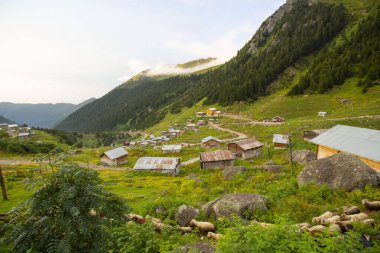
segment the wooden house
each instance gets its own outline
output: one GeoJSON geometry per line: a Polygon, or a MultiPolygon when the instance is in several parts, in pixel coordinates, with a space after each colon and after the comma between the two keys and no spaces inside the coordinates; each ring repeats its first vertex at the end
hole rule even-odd
{"type": "Polygon", "coordinates": [[[284,118],[279,116],[276,116],[272,118],[272,122],[285,122],[285,119],[284,118]]]}
{"type": "Polygon", "coordinates": [[[318,116],[323,117],[325,117],[327,114],[327,112],[321,112],[323,111],[319,112],[318,111],[318,116]]]}
{"type": "Polygon", "coordinates": [[[218,110],[214,112],[213,116],[218,117],[222,115],[224,113],[222,111],[218,110]]]}
{"type": "Polygon", "coordinates": [[[214,116],[215,112],[216,114],[217,109],[215,108],[208,108],[206,113],[208,117],[209,116],[214,116]]]}
{"type": "Polygon", "coordinates": [[[163,153],[166,154],[180,153],[181,151],[182,146],[180,145],[163,145],[162,148],[163,153]]]}
{"type": "Polygon", "coordinates": [[[224,151],[219,151],[205,152],[200,154],[200,158],[201,166],[202,169],[220,168],[224,168],[228,166],[233,166],[234,164],[235,157],[234,157],[233,153],[227,150],[222,150],[224,151]]]}
{"type": "Polygon", "coordinates": [[[361,159],[365,163],[376,171],[380,172],[380,131],[376,130],[342,125],[337,125],[330,129],[310,141],[317,145],[317,158],[319,159],[331,156],[339,153],[343,153],[353,155],[361,159]]]}
{"type": "Polygon", "coordinates": [[[8,124],[6,123],[1,123],[0,126],[0,130],[7,130],[8,128],[8,124]]]}
{"type": "Polygon", "coordinates": [[[289,146],[289,135],[275,134],[273,136],[273,143],[275,148],[285,148],[289,146]]]}
{"type": "Polygon", "coordinates": [[[196,117],[205,117],[206,115],[206,113],[204,112],[197,112],[196,115],[196,117]]]}
{"type": "Polygon", "coordinates": [[[251,138],[243,140],[229,143],[228,146],[228,150],[232,152],[235,156],[244,159],[248,159],[261,156],[262,154],[262,150],[263,144],[258,141],[254,138],[251,138]]]}
{"type": "Polygon", "coordinates": [[[119,148],[114,149],[103,153],[100,157],[101,159],[101,163],[105,165],[114,166],[124,164],[128,162],[128,153],[123,147],[119,147],[119,148]]]}
{"type": "Polygon", "coordinates": [[[196,128],[196,124],[192,123],[188,123],[186,126],[187,129],[190,130],[195,130],[196,128]]]}
{"type": "Polygon", "coordinates": [[[212,148],[213,147],[220,147],[221,140],[217,138],[212,136],[209,136],[203,139],[202,140],[202,145],[206,147],[212,148]]]}
{"type": "Polygon", "coordinates": [[[305,141],[309,141],[314,138],[327,131],[327,129],[316,129],[314,130],[307,130],[303,132],[303,138],[305,141]]]}
{"type": "Polygon", "coordinates": [[[29,140],[31,136],[29,132],[22,132],[24,133],[19,133],[18,135],[18,139],[21,140],[29,140]]]}
{"type": "Polygon", "coordinates": [[[180,171],[181,162],[180,164],[180,158],[158,157],[140,157],[136,162],[134,168],[134,170],[139,171],[156,171],[168,174],[177,175],[180,171]]]}

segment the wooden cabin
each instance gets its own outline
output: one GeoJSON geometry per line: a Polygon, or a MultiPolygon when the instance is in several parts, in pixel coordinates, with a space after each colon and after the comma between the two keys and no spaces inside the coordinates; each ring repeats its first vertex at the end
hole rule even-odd
{"type": "Polygon", "coordinates": [[[209,148],[218,147],[220,147],[221,140],[217,138],[212,136],[209,136],[203,139],[202,140],[202,145],[209,148]]]}
{"type": "Polygon", "coordinates": [[[175,175],[179,173],[181,164],[180,162],[180,158],[158,157],[142,157],[137,160],[133,169],[137,171],[156,171],[161,172],[167,174],[175,175]]]}
{"type": "Polygon", "coordinates": [[[307,130],[303,132],[303,138],[305,141],[309,141],[314,138],[327,131],[327,129],[316,129],[314,130],[307,130]]]}
{"type": "Polygon", "coordinates": [[[121,147],[105,152],[100,156],[102,165],[115,166],[127,163],[128,161],[128,152],[122,147],[121,147]]]}
{"type": "Polygon", "coordinates": [[[204,112],[197,112],[196,115],[196,117],[205,117],[206,115],[206,113],[204,112]]]}
{"type": "Polygon", "coordinates": [[[201,166],[202,169],[220,168],[224,168],[228,166],[233,166],[234,164],[235,157],[234,157],[233,153],[227,150],[222,150],[224,151],[219,151],[205,152],[200,154],[200,158],[201,166]]]}
{"type": "Polygon", "coordinates": [[[262,154],[262,150],[263,144],[258,141],[254,138],[250,138],[248,139],[247,139],[235,142],[232,142],[228,144],[228,150],[232,152],[235,156],[241,158],[245,160],[248,159],[261,156],[262,154]]]}
{"type": "Polygon", "coordinates": [[[182,146],[180,145],[163,145],[162,148],[163,153],[166,154],[180,153],[181,151],[182,146]]]}
{"type": "Polygon", "coordinates": [[[340,153],[343,153],[353,155],[359,158],[370,167],[380,173],[380,131],[371,129],[356,127],[341,125],[337,125],[330,129],[310,141],[317,145],[317,159],[321,159],[327,157],[340,153]]]}
{"type": "Polygon", "coordinates": [[[285,119],[284,118],[279,116],[276,116],[272,118],[272,122],[285,122],[285,119]]]}
{"type": "Polygon", "coordinates": [[[285,148],[289,146],[289,135],[275,134],[273,136],[273,143],[275,148],[285,148]]]}
{"type": "Polygon", "coordinates": [[[206,113],[208,117],[209,116],[214,116],[215,112],[216,114],[217,109],[215,108],[208,108],[206,113]]]}

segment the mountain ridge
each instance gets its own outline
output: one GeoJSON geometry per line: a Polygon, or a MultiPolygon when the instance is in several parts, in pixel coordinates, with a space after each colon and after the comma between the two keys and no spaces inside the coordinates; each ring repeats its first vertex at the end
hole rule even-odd
{"type": "MultiPolygon", "coordinates": [[[[331,41],[336,41],[342,31],[359,24],[358,22],[343,4],[345,1],[338,1],[338,4],[332,4],[328,1],[291,0],[285,4],[262,24],[250,41],[239,50],[237,55],[228,62],[214,70],[203,73],[184,76],[173,76],[162,79],[150,79],[130,80],[128,90],[121,85],[92,104],[72,114],[56,127],[60,129],[71,131],[100,131],[111,130],[116,127],[126,129],[142,129],[150,126],[160,121],[168,112],[177,113],[184,107],[189,107],[206,98],[205,103],[210,104],[219,103],[226,105],[239,101],[256,101],[259,97],[269,95],[272,83],[287,69],[302,59],[319,52],[331,41]]],[[[293,86],[297,80],[293,80],[289,85],[293,86]]],[[[322,54],[325,59],[328,55],[322,54]]]]}

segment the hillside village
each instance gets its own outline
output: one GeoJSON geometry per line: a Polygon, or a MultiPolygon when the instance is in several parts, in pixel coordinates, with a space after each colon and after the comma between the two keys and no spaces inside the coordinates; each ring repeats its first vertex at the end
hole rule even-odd
{"type": "Polygon", "coordinates": [[[326,252],[380,252],[380,8],[378,0],[354,1],[338,0],[288,0],[267,19],[232,59],[220,65],[213,56],[163,68],[179,71],[157,73],[156,67],[144,70],[97,99],[91,99],[79,105],[67,104],[70,110],[59,113],[36,108],[34,122],[49,118],[49,129],[20,123],[27,121],[7,110],[0,118],[0,252],[120,252],[177,253],[326,252]]]}
{"type": "MultiPolygon", "coordinates": [[[[167,215],[169,206],[157,200],[162,196],[158,189],[173,189],[176,182],[181,184],[202,181],[220,174],[227,184],[240,178],[251,182],[252,174],[279,177],[294,178],[301,187],[309,187],[309,183],[327,185],[333,189],[343,189],[349,194],[357,189],[370,189],[378,186],[378,179],[380,171],[380,131],[361,127],[329,123],[330,127],[319,129],[304,128],[300,130],[285,132],[281,129],[289,124],[284,120],[278,121],[278,116],[270,120],[252,121],[254,129],[264,127],[272,129],[263,136],[257,136],[230,129],[231,121],[244,125],[247,118],[237,119],[238,115],[219,111],[218,115],[197,112],[183,121],[177,121],[163,130],[140,133],[134,138],[126,140],[120,139],[111,143],[110,147],[92,148],[74,148],[75,152],[70,151],[69,159],[75,162],[87,161],[84,157],[92,156],[84,166],[95,169],[107,180],[117,177],[117,187],[109,185],[108,189],[127,197],[128,201],[134,207],[134,212],[128,216],[136,223],[144,224],[150,220],[143,215],[156,217],[151,221],[158,232],[165,228],[173,229],[174,221],[185,236],[189,232],[195,243],[197,232],[189,224],[192,219],[201,219],[212,223],[221,219],[226,215],[239,216],[246,219],[261,210],[279,209],[268,204],[268,197],[264,194],[251,193],[243,186],[244,191],[239,191],[239,187],[226,195],[223,201],[236,203],[238,207],[228,211],[218,211],[222,206],[215,209],[203,201],[201,206],[185,197],[174,192],[168,195],[181,199],[182,205],[172,203],[175,216],[167,215]],[[153,181],[145,185],[132,186],[134,182],[159,179],[162,176],[166,183],[157,189],[152,185],[153,181]],[[155,210],[147,212],[146,203],[154,206],[155,210]],[[353,166],[356,172],[346,171],[353,166]],[[123,184],[125,172],[128,178],[123,184]],[[129,181],[130,187],[124,184],[129,181]]],[[[333,210],[326,207],[320,207],[312,210],[315,215],[328,211],[333,213],[323,213],[324,220],[332,219],[331,224],[324,222],[315,223],[298,217],[300,231],[307,232],[314,236],[323,233],[324,229],[345,234],[348,222],[343,218],[345,211],[337,219],[333,210]]],[[[7,192],[13,203],[20,203],[28,194],[21,192],[15,194],[13,187],[22,187],[22,181],[8,181],[16,171],[21,179],[25,177],[19,166],[29,168],[42,167],[32,161],[20,160],[14,156],[13,163],[6,164],[4,158],[0,158],[8,187],[7,192]]],[[[357,201],[341,203],[345,206],[354,204],[364,218],[357,221],[370,228],[376,229],[379,217],[374,210],[365,211],[357,201]]],[[[201,239],[202,244],[193,244],[197,246],[209,248],[211,253],[214,246],[224,236],[226,229],[211,229],[206,234],[209,239],[201,239]]],[[[266,218],[255,218],[252,223],[260,229],[276,226],[274,222],[266,218]]],[[[17,130],[11,126],[2,130],[11,133],[9,138],[17,138],[17,130]]],[[[229,193],[229,186],[205,198],[213,202],[211,196],[219,196],[223,192],[229,193]]],[[[378,201],[380,194],[377,190],[368,201],[378,201]]],[[[11,209],[2,207],[2,218],[11,209]]],[[[253,179],[252,184],[257,186],[259,182],[253,179]]],[[[202,191],[207,190],[201,182],[202,191]]],[[[379,123],[375,115],[374,122],[379,123]]],[[[36,131],[29,128],[30,133],[36,131]]],[[[308,213],[302,217],[310,217],[308,213]]],[[[270,185],[271,180],[265,184],[270,185]]]]}

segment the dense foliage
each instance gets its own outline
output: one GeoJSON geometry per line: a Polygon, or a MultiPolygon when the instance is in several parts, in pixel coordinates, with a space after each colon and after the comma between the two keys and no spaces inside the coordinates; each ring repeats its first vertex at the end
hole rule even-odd
{"type": "MultiPolygon", "coordinates": [[[[273,83],[284,71],[298,62],[306,62],[305,69],[310,69],[308,73],[301,78],[290,94],[302,94],[306,92],[327,92],[333,85],[340,84],[354,75],[364,79],[357,84],[366,92],[369,87],[378,84],[379,67],[378,43],[378,27],[377,15],[364,20],[358,25],[360,19],[366,19],[365,14],[352,16],[342,4],[338,5],[324,1],[310,3],[305,0],[289,1],[274,14],[264,22],[258,31],[248,43],[239,51],[236,57],[220,67],[205,73],[179,76],[165,76],[149,77],[142,75],[133,79],[113,90],[103,97],[72,114],[56,127],[63,130],[86,132],[111,130],[115,128],[122,129],[143,129],[160,121],[168,112],[175,113],[180,112],[182,108],[192,106],[206,97],[205,104],[219,103],[226,105],[238,101],[252,101],[269,94],[273,83]],[[341,30],[353,32],[344,37],[341,30]],[[336,43],[333,47],[327,45],[336,43]],[[310,58],[315,60],[307,62],[310,58]]],[[[298,80],[292,80],[289,85],[298,80]]]]}
{"type": "Polygon", "coordinates": [[[125,202],[115,195],[107,192],[100,185],[102,182],[96,171],[82,169],[74,165],[65,165],[59,171],[52,174],[48,178],[38,190],[22,205],[16,211],[15,223],[7,242],[12,244],[12,249],[17,252],[24,252],[31,250],[34,252],[107,252],[106,241],[109,235],[109,228],[126,220],[125,216],[129,209],[125,202]]]}
{"type": "Polygon", "coordinates": [[[40,142],[30,141],[16,140],[18,139],[3,138],[2,139],[0,135],[0,151],[3,151],[11,153],[20,153],[18,154],[29,153],[35,154],[40,153],[47,153],[56,148],[56,145],[55,145],[51,143],[40,142]]]}
{"type": "Polygon", "coordinates": [[[367,91],[369,87],[379,84],[380,74],[380,8],[372,12],[367,18],[359,23],[355,30],[343,36],[341,43],[325,48],[319,52],[313,61],[309,70],[292,89],[289,94],[294,95],[317,92],[322,94],[334,86],[343,84],[347,78],[354,76],[364,79],[357,84],[363,88],[363,92],[367,91]]]}

